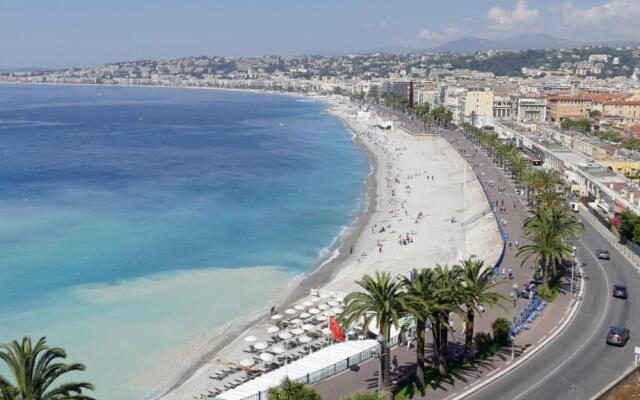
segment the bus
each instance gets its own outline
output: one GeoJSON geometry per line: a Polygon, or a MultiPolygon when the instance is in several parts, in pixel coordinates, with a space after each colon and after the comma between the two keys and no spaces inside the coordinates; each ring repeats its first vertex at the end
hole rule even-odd
{"type": "Polygon", "coordinates": [[[542,166],[544,161],[537,155],[532,151],[529,149],[525,147],[519,147],[519,149],[524,156],[528,159],[529,159],[533,166],[542,166]]]}

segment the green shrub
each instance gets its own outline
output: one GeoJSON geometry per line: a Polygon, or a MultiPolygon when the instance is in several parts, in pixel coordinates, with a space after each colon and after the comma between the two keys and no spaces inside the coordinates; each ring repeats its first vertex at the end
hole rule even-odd
{"type": "Polygon", "coordinates": [[[492,344],[493,340],[491,337],[491,335],[485,332],[480,332],[475,335],[474,339],[474,343],[476,347],[478,354],[483,354],[489,349],[492,344]]]}
{"type": "Polygon", "coordinates": [[[498,344],[502,346],[508,345],[510,342],[510,337],[511,325],[507,319],[503,318],[498,318],[492,323],[493,340],[498,344]]]}
{"type": "Polygon", "coordinates": [[[306,385],[291,380],[285,377],[279,386],[269,389],[267,396],[268,400],[322,400],[320,394],[311,386],[306,385]]]}

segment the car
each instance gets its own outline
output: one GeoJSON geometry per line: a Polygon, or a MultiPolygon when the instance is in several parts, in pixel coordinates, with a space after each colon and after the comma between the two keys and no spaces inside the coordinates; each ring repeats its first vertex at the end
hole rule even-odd
{"type": "Polygon", "coordinates": [[[627,293],[627,289],[625,286],[621,285],[614,285],[613,292],[613,297],[617,298],[626,299],[628,295],[627,293]]]}
{"type": "Polygon", "coordinates": [[[608,250],[600,248],[596,250],[596,254],[597,258],[602,259],[609,260],[610,258],[610,254],[608,250]]]}
{"type": "Polygon", "coordinates": [[[607,335],[606,342],[607,344],[617,346],[621,346],[619,347],[625,346],[630,337],[630,331],[628,328],[620,327],[610,327],[607,335]]]}

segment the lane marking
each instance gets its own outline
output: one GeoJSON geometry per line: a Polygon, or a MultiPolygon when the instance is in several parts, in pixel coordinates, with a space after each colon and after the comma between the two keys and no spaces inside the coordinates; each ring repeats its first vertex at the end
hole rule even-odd
{"type": "Polygon", "coordinates": [[[538,344],[544,340],[546,337],[547,339],[547,335],[544,336],[535,343],[538,344]]]}
{"type": "MultiPolygon", "coordinates": [[[[535,384],[511,400],[517,400],[523,398],[533,390],[537,388],[553,375],[555,375],[558,370],[562,368],[587,346],[591,345],[591,341],[594,339],[596,334],[601,334],[599,327],[605,322],[605,317],[609,314],[605,311],[608,310],[611,302],[611,296],[606,296],[606,302],[604,308],[605,312],[601,313],[600,321],[598,323],[598,329],[594,329],[588,339],[581,344],[572,354],[567,357],[547,374],[535,384]]],[[[607,288],[611,287],[606,271],[600,262],[596,259],[596,264],[604,274],[607,288]]],[[[589,256],[594,259],[592,255],[589,256]]],[[[581,244],[585,248],[587,247],[581,244]]]]}

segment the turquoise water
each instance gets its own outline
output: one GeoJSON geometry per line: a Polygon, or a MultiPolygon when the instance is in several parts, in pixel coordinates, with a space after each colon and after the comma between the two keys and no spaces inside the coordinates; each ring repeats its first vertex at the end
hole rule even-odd
{"type": "Polygon", "coordinates": [[[54,86],[0,86],[0,281],[0,342],[28,335],[46,335],[51,344],[65,346],[72,360],[86,363],[89,371],[81,376],[97,384],[99,398],[118,399],[140,398],[175,371],[177,365],[226,321],[260,307],[282,291],[292,277],[308,272],[339,232],[357,213],[369,164],[339,120],[322,113],[323,105],[286,96],[185,89],[54,86]]]}

